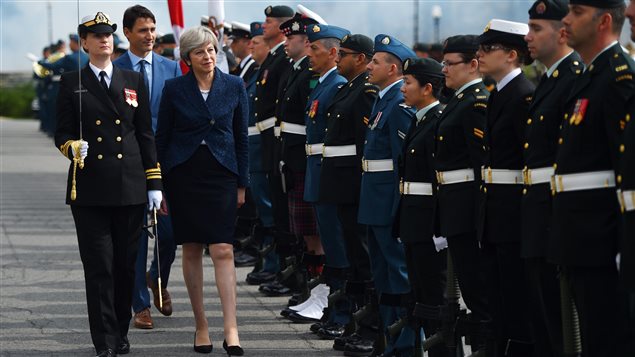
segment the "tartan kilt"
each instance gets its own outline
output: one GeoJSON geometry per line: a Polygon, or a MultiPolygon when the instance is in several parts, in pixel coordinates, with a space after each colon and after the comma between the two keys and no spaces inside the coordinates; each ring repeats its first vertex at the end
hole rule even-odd
{"type": "Polygon", "coordinates": [[[305,172],[293,172],[293,188],[288,191],[289,220],[291,233],[304,236],[317,236],[318,234],[317,226],[314,209],[312,204],[303,200],[304,193],[305,177],[305,172]]]}

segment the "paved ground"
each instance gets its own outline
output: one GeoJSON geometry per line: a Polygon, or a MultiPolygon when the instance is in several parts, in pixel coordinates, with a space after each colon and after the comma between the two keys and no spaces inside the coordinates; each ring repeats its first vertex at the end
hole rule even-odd
{"type": "MultiPolygon", "coordinates": [[[[4,120],[0,118],[0,264],[1,268],[0,291],[0,356],[91,356],[93,352],[89,336],[82,268],[78,252],[74,227],[70,211],[64,200],[68,163],[53,146],[52,140],[37,131],[38,123],[30,120],[4,120]]],[[[341,356],[330,349],[331,341],[321,341],[308,332],[308,325],[291,325],[277,316],[284,304],[286,298],[263,298],[255,288],[239,282],[238,291],[239,327],[242,344],[249,356],[267,357],[272,356],[341,356]]],[[[193,334],[193,319],[181,272],[180,251],[174,265],[169,288],[174,306],[174,314],[166,319],[153,309],[155,329],[143,331],[131,329],[132,356],[197,356],[192,350],[193,334]]],[[[219,301],[215,289],[211,260],[206,267],[206,306],[209,313],[210,333],[216,347],[212,355],[221,355],[222,327],[219,301]]],[[[238,268],[238,278],[242,282],[249,268],[238,268]]]]}

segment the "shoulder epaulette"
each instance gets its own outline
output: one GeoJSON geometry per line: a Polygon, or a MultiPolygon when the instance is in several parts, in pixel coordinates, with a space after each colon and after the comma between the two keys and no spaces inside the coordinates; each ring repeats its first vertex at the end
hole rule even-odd
{"type": "Polygon", "coordinates": [[[612,69],[615,74],[615,81],[620,82],[624,80],[633,80],[633,76],[635,73],[635,63],[625,52],[614,52],[610,59],[610,65],[612,69]]]}
{"type": "Polygon", "coordinates": [[[411,109],[411,107],[404,103],[400,103],[399,106],[407,109],[411,109]]]}

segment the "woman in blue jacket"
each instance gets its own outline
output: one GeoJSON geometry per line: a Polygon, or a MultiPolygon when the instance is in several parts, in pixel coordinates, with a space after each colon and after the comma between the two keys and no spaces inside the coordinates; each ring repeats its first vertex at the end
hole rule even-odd
{"type": "Polygon", "coordinates": [[[203,301],[203,270],[202,265],[203,249],[208,245],[215,269],[216,282],[223,310],[225,339],[223,346],[230,355],[243,355],[239,344],[236,317],[236,280],[232,241],[237,208],[245,202],[245,188],[248,184],[248,102],[242,79],[223,73],[216,67],[217,39],[207,27],[197,27],[185,31],[180,38],[180,55],[190,67],[189,74],[165,82],[158,120],[156,139],[158,154],[165,180],[165,190],[170,206],[176,243],[183,246],[183,273],[196,323],[194,350],[203,353],[211,353],[212,347],[203,301]]]}

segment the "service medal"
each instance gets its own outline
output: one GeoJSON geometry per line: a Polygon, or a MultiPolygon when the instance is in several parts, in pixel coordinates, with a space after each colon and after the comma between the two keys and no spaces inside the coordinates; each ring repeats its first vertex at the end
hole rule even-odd
{"type": "Polygon", "coordinates": [[[136,91],[132,89],[124,88],[125,99],[126,103],[130,105],[135,108],[138,107],[137,95],[136,91]]]}
{"type": "Polygon", "coordinates": [[[372,130],[376,127],[382,115],[382,114],[381,110],[376,116],[376,117],[373,122],[370,128],[372,130]]]}
{"type": "Polygon", "coordinates": [[[317,113],[319,101],[317,100],[313,100],[310,107],[309,114],[308,114],[311,119],[313,119],[317,113]]]}
{"type": "Polygon", "coordinates": [[[588,104],[588,99],[578,99],[576,102],[573,113],[570,120],[570,124],[578,125],[583,121],[586,111],[588,104]]]}

